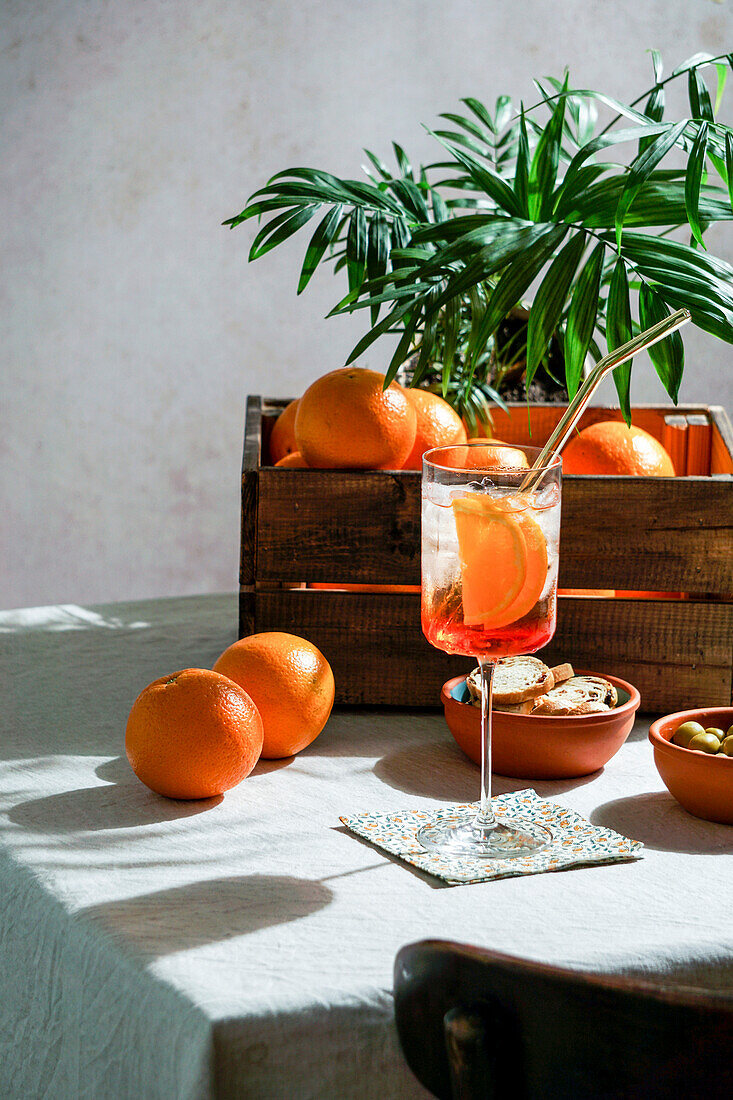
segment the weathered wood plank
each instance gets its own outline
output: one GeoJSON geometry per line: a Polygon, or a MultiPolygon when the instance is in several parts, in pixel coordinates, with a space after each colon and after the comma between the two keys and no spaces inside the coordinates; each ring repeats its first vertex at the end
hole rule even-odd
{"type": "Polygon", "coordinates": [[[261,485],[259,519],[260,563],[257,580],[300,580],[332,582],[420,583],[420,474],[416,472],[343,471],[264,468],[260,474],[261,485]]]}
{"type": "Polygon", "coordinates": [[[239,594],[239,606],[238,635],[240,638],[248,636],[256,632],[256,606],[255,591],[253,586],[241,586],[239,594]]]}
{"type": "Polygon", "coordinates": [[[661,713],[703,705],[730,705],[733,700],[733,604],[713,601],[611,599],[583,600],[561,596],[559,600],[557,631],[553,640],[541,656],[555,664],[563,653],[579,667],[617,675],[635,684],[642,695],[642,710],[661,713]]]}
{"type": "Polygon", "coordinates": [[[247,399],[241,481],[241,523],[240,546],[240,585],[254,585],[257,566],[258,522],[258,482],[262,451],[262,399],[254,394],[247,399]]]}
{"type": "MultiPolygon", "coordinates": [[[[580,599],[566,597],[559,600],[558,627],[554,641],[541,655],[551,661],[570,660],[579,668],[618,675],[633,682],[641,692],[643,709],[656,713],[697,705],[730,705],[732,696],[733,604],[701,601],[580,599]]],[[[255,630],[284,630],[304,635],[322,650],[334,668],[338,702],[350,704],[437,706],[443,681],[473,667],[473,660],[446,656],[427,644],[420,629],[419,596],[414,594],[348,593],[299,590],[257,591],[255,597],[255,630]]]]}
{"type": "MultiPolygon", "coordinates": [[[[673,591],[720,595],[733,594],[733,479],[570,477],[564,481],[559,586],[566,588],[610,588],[673,591]]],[[[264,468],[259,472],[258,581],[300,581],[414,584],[420,581],[420,476],[418,472],[338,471],[264,468]]]]}
{"type": "Polygon", "coordinates": [[[704,595],[727,596],[733,593],[733,479],[689,478],[621,478],[570,477],[564,481],[560,555],[560,586],[675,591],[704,595]]]}

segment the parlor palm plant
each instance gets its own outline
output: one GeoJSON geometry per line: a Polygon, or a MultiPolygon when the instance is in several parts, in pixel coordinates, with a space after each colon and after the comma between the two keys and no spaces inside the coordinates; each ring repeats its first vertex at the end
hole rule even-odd
{"type": "MultiPolygon", "coordinates": [[[[297,168],[278,173],[251,196],[242,212],[224,222],[232,227],[254,217],[267,219],[252,243],[250,259],[264,255],[316,217],[320,218],[308,245],[297,288],[300,294],[325,259],[347,273],[348,291],[331,313],[369,309],[370,326],[347,360],[352,362],[383,334],[400,336],[386,373],[388,382],[408,364],[410,382],[438,388],[470,422],[486,415],[490,401],[502,402],[502,388],[521,370],[527,390],[540,368],[560,378],[571,398],[579,386],[588,355],[599,359],[604,342],[610,351],[678,307],[687,306],[697,327],[733,343],[733,267],[707,251],[703,235],[710,224],[733,218],[733,129],[716,119],[733,55],[694,55],[664,78],[659,53],[651,50],[655,83],[629,105],[594,90],[571,88],[569,79],[537,81],[538,103],[516,110],[507,96],[500,97],[493,112],[474,97],[462,100],[468,113],[439,116],[452,127],[429,131],[443,148],[443,160],[413,169],[402,147],[394,143],[396,172],[368,150],[367,182],[341,179],[320,170],[297,168]],[[685,78],[690,112],[678,120],[664,120],[666,85],[685,78]],[[707,68],[717,72],[717,89],[713,97],[702,75],[707,68]],[[611,109],[613,117],[599,130],[597,103],[611,109]],[[598,159],[621,147],[631,151],[624,161],[598,159]],[[677,164],[661,164],[674,151],[677,164]],[[685,241],[669,236],[682,230],[685,241]]],[[[650,350],[651,360],[668,394],[676,402],[684,365],[683,341],[677,333],[650,350]]],[[[630,363],[614,373],[624,417],[630,418],[630,363]]]]}

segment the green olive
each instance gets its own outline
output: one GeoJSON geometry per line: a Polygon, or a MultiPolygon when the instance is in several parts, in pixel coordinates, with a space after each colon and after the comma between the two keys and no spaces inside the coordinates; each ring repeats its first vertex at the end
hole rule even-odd
{"type": "Polygon", "coordinates": [[[687,721],[680,725],[675,731],[671,739],[674,743],[684,748],[688,747],[689,742],[692,737],[705,732],[704,727],[699,723],[695,721],[687,721]]]}
{"type": "Polygon", "coordinates": [[[720,740],[716,735],[708,731],[703,731],[703,733],[698,733],[688,742],[687,749],[701,751],[710,754],[715,754],[719,751],[720,745],[720,740]]]}
{"type": "Polygon", "coordinates": [[[733,735],[729,735],[723,741],[719,750],[720,754],[730,757],[733,757],[733,735]]]}
{"type": "Polygon", "coordinates": [[[728,737],[733,736],[733,725],[731,725],[728,729],[726,733],[726,737],[728,737]]]}
{"type": "Polygon", "coordinates": [[[725,739],[726,733],[722,729],[715,727],[708,727],[704,732],[711,734],[716,737],[721,742],[725,739]]]}

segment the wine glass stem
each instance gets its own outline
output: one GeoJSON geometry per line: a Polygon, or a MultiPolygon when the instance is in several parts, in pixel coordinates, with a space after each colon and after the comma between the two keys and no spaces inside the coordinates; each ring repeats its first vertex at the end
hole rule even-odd
{"type": "Polygon", "coordinates": [[[479,658],[481,674],[481,784],[480,807],[474,824],[489,829],[496,827],[496,820],[492,810],[491,799],[491,774],[492,768],[491,745],[492,695],[492,686],[495,661],[483,658],[479,658]]]}

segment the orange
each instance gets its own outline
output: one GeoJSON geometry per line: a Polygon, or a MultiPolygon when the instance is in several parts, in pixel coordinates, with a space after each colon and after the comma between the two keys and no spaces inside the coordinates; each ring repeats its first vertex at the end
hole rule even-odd
{"type": "Polygon", "coordinates": [[[618,421],[604,421],[589,426],[570,439],[562,452],[563,474],[598,475],[634,475],[670,477],[675,475],[673,463],[667,451],[652,435],[637,426],[627,427],[625,423],[618,421]]]}
{"type": "Polygon", "coordinates": [[[526,510],[527,505],[520,494],[500,500],[477,494],[469,494],[451,501],[455,516],[461,566],[463,613],[466,625],[493,629],[518,621],[530,611],[541,595],[547,575],[547,548],[545,538],[536,520],[526,510]]]}
{"type": "Polygon", "coordinates": [[[298,398],[289,403],[278,417],[272,429],[269,444],[271,463],[276,464],[287,455],[297,450],[294,432],[294,426],[298,403],[298,398]]]}
{"type": "Polygon", "coordinates": [[[214,797],[235,786],[251,772],[260,756],[263,743],[263,723],[257,708],[249,695],[239,686],[218,673],[202,669],[185,669],[160,678],[146,687],[133,704],[126,727],[125,746],[129,761],[137,777],[153,791],[170,798],[193,799],[214,797]]]}
{"type": "Polygon", "coordinates": [[[459,445],[456,450],[437,453],[431,458],[436,464],[455,469],[528,469],[530,465],[522,448],[504,445],[496,446],[502,441],[492,440],[490,444],[481,439],[469,439],[468,443],[477,445],[463,447],[459,445]]]}
{"type": "Polygon", "coordinates": [[[303,468],[307,468],[307,465],[299,451],[295,450],[290,452],[275,463],[275,467],[303,468]]]}
{"type": "Polygon", "coordinates": [[[299,400],[295,423],[295,436],[298,449],[309,466],[318,468],[401,469],[411,451],[415,440],[417,418],[414,407],[401,386],[394,382],[384,391],[384,375],[362,368],[347,367],[330,372],[314,382],[299,400]]]}
{"type": "Polygon", "coordinates": [[[261,715],[264,728],[263,758],[280,758],[294,755],[311,743],[323,729],[333,706],[335,689],[333,673],[327,660],[313,644],[306,640],[288,633],[266,632],[240,639],[223,652],[214,665],[215,671],[231,678],[252,697],[261,715]]]}
{"type": "Polygon", "coordinates": [[[417,388],[405,390],[406,394],[415,409],[417,420],[415,442],[403,468],[422,470],[422,456],[425,451],[433,448],[467,442],[466,430],[461,419],[452,407],[440,396],[430,391],[417,388]]]}
{"type": "MultiPolygon", "coordinates": [[[[525,454],[521,448],[504,445],[497,446],[494,444],[503,444],[501,440],[492,439],[491,444],[487,444],[468,448],[465,468],[512,468],[529,469],[529,463],[525,454]]],[[[483,439],[471,439],[471,443],[479,442],[484,443],[483,439]]]]}

